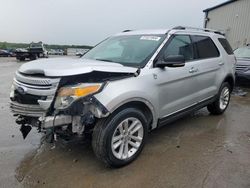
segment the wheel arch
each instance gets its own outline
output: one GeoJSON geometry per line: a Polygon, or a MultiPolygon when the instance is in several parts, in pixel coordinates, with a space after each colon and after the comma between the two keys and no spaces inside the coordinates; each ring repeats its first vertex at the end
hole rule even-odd
{"type": "Polygon", "coordinates": [[[123,109],[131,107],[136,108],[142,111],[143,115],[144,114],[148,121],[149,125],[149,130],[151,130],[157,127],[157,120],[155,111],[153,106],[151,103],[144,99],[138,98],[134,98],[129,100],[124,101],[117,106],[110,110],[110,113],[115,113],[123,109]]]}
{"type": "Polygon", "coordinates": [[[233,75],[232,74],[228,74],[223,81],[223,83],[226,82],[228,82],[231,88],[230,87],[231,93],[235,85],[235,80],[233,75]]]}

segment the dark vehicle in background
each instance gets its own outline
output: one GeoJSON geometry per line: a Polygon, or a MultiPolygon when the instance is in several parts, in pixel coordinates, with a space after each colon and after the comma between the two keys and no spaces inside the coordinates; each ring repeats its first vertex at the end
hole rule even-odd
{"type": "Polygon", "coordinates": [[[236,69],[236,77],[238,81],[249,81],[250,83],[250,45],[247,45],[247,46],[236,49],[234,52],[235,55],[237,60],[236,69]]]}
{"type": "Polygon", "coordinates": [[[48,57],[48,52],[44,46],[42,42],[37,42],[39,43],[31,43],[29,47],[26,49],[17,49],[15,53],[16,53],[16,59],[22,61],[24,61],[26,59],[33,60],[37,60],[35,59],[43,57],[46,58],[48,57]]]}
{"type": "Polygon", "coordinates": [[[1,50],[0,48],[0,57],[13,57],[16,55],[14,53],[8,50],[1,50]]]}

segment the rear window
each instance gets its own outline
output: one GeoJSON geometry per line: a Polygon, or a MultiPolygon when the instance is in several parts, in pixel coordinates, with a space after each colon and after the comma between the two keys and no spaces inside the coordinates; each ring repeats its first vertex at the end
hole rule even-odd
{"type": "Polygon", "coordinates": [[[225,50],[229,55],[233,54],[233,51],[228,41],[224,38],[220,38],[218,39],[221,44],[225,50]]]}
{"type": "Polygon", "coordinates": [[[210,58],[219,57],[219,52],[216,46],[210,37],[204,36],[193,36],[192,39],[196,49],[196,53],[197,59],[203,59],[210,58]]]}

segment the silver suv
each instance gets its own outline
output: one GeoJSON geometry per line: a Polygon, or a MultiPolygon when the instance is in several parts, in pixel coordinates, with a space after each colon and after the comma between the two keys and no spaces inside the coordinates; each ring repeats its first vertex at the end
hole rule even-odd
{"type": "Polygon", "coordinates": [[[10,96],[11,100],[10,107],[16,118],[16,122],[21,125],[21,130],[25,139],[32,126],[45,133],[48,139],[78,140],[90,135],[92,139],[92,147],[97,157],[109,165],[116,167],[125,165],[136,159],[142,150],[149,131],[166,124],[196,110],[200,109],[206,106],[210,113],[216,115],[221,114],[227,109],[230,99],[230,94],[234,86],[235,78],[235,56],[227,50],[231,49],[225,38],[221,33],[212,30],[182,27],[167,30],[124,31],[103,41],[79,59],[62,59],[58,58],[38,60],[24,64],[16,72],[10,96]]]}

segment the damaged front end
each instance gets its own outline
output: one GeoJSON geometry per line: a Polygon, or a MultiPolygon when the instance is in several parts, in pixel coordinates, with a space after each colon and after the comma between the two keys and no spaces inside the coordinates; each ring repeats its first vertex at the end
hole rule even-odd
{"type": "Polygon", "coordinates": [[[109,114],[108,110],[94,97],[94,94],[101,92],[109,81],[130,77],[136,75],[129,73],[114,73],[93,71],[89,73],[80,75],[66,76],[60,78],[54,77],[49,77],[39,74],[28,75],[23,73],[17,72],[14,79],[10,97],[11,101],[10,104],[10,108],[13,114],[17,117],[16,123],[22,126],[20,129],[25,139],[32,127],[36,127],[41,132],[45,132],[50,139],[51,142],[55,136],[66,140],[70,140],[76,137],[78,138],[84,136],[85,133],[89,133],[93,128],[97,118],[102,118],[108,116],[109,114]]]}

